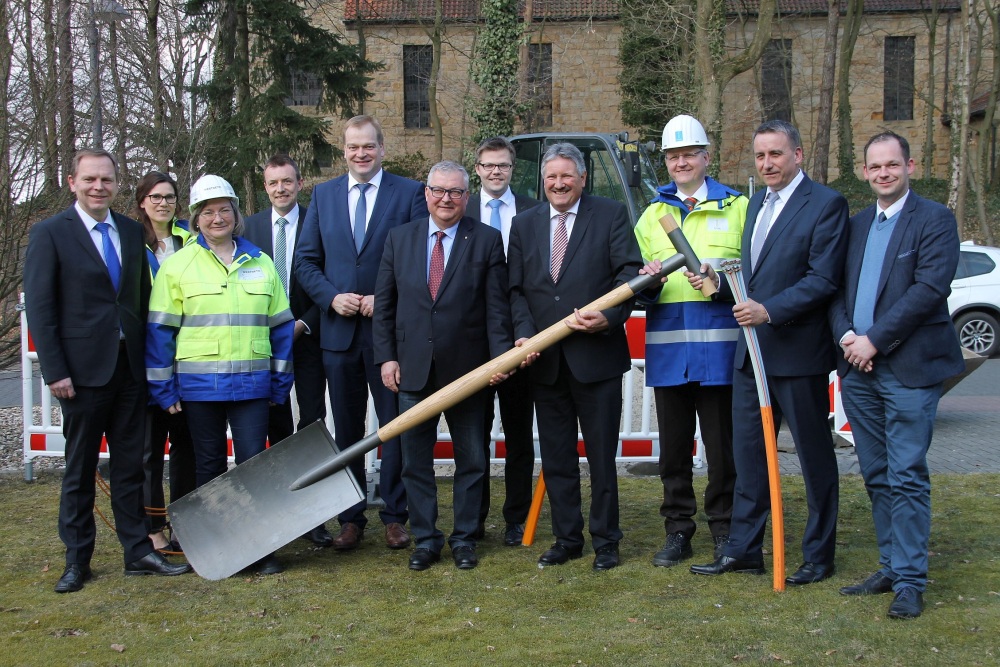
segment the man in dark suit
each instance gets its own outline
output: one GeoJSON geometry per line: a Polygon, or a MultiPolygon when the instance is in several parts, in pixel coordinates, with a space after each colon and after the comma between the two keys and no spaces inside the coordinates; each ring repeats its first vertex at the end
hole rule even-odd
{"type": "MultiPolygon", "coordinates": [[[[842,274],[846,247],[847,201],[838,193],[810,180],[801,170],[802,150],[798,129],[784,121],[767,121],[754,132],[753,147],[757,169],[767,188],[755,194],[748,206],[742,241],[742,265],[749,299],[732,309],[739,325],[755,327],[767,376],[776,429],[786,415],[803,473],[809,513],[802,541],[804,563],[785,582],[791,586],[818,582],[833,574],[839,491],[839,476],[828,419],[828,377],[835,364],[835,352],[826,313],[842,274]]],[[[741,333],[737,342],[733,390],[734,456],[737,475],[729,540],[714,563],[691,566],[693,574],[715,575],[731,572],[764,573],[762,547],[770,500],[760,405],[745,336],[741,333]]],[[[733,297],[726,284],[721,293],[733,297]]]]}
{"type": "Polygon", "coordinates": [[[117,535],[124,550],[125,574],[177,575],[190,571],[187,565],[171,564],[153,548],[143,504],[143,457],[146,399],[144,352],[150,281],[141,224],[109,210],[118,189],[118,167],[112,155],[102,150],[83,149],[75,155],[67,181],[77,200],[74,206],[32,227],[25,260],[24,282],[28,320],[38,353],[42,376],[62,408],[66,466],[62,486],[59,515],[59,534],[66,547],[66,569],[54,588],[57,593],[77,592],[93,576],[90,563],[95,545],[96,528],[94,519],[95,477],[102,437],[107,436],[110,458],[112,505],[117,535]]]}
{"type": "Polygon", "coordinates": [[[861,583],[840,589],[845,596],[896,592],[888,611],[889,618],[915,618],[921,614],[927,579],[930,524],[930,481],[926,458],[944,380],[964,370],[963,356],[946,304],[960,255],[956,218],[946,207],[919,197],[909,189],[909,178],[915,168],[906,139],[890,131],[873,136],[865,146],[864,174],[877,198],[877,203],[851,218],[844,284],[829,310],[833,333],[844,353],[838,361],[845,409],[852,428],[859,463],[871,501],[879,554],[879,569],[861,583]]]}
{"type": "MultiPolygon", "coordinates": [[[[365,436],[368,388],[372,394],[379,423],[384,424],[398,416],[396,396],[384,386],[372,354],[372,323],[375,283],[386,237],[390,229],[428,215],[422,186],[418,182],[385,172],[381,166],[385,152],[382,128],[373,116],[356,116],[345,123],[344,138],[348,174],[315,186],[299,240],[296,276],[320,310],[320,332],[323,362],[329,384],[336,439],[341,447],[347,447],[365,436]]],[[[404,548],[411,542],[404,525],[408,519],[405,490],[401,481],[401,459],[398,437],[383,443],[378,489],[386,507],[380,512],[388,548],[404,548]]],[[[362,501],[340,515],[341,531],[334,541],[335,550],[356,549],[364,534],[366,501],[362,501]]],[[[368,494],[363,460],[349,465],[364,493],[368,494]]]]}
{"type": "MultiPolygon", "coordinates": [[[[269,413],[268,440],[273,446],[302,428],[326,417],[326,383],[319,340],[320,315],[318,306],[311,300],[294,275],[295,255],[300,228],[307,209],[300,207],[297,200],[303,181],[297,164],[289,156],[278,154],[269,159],[263,169],[265,189],[273,206],[245,219],[245,237],[264,251],[274,262],[279,278],[284,286],[295,321],[293,352],[294,380],[299,416],[298,426],[294,426],[291,402],[272,406],[269,413]]],[[[333,539],[323,524],[302,536],[320,547],[332,547],[333,539]]]]}
{"type": "MultiPolygon", "coordinates": [[[[525,523],[531,503],[534,461],[533,408],[531,396],[530,369],[526,367],[496,387],[504,436],[505,460],[504,545],[519,546],[522,542],[525,523]]],[[[538,200],[513,193],[510,186],[516,151],[506,138],[494,137],[483,141],[476,150],[476,172],[482,183],[481,193],[470,196],[467,215],[476,221],[484,223],[501,232],[506,253],[509,243],[510,230],[514,216],[540,204],[538,200]]],[[[485,524],[490,508],[489,472],[484,478],[478,533],[480,539],[485,533],[485,524]]],[[[490,435],[495,415],[492,401],[488,401],[486,413],[485,451],[489,460],[490,435]]]]}
{"type": "MultiPolygon", "coordinates": [[[[405,411],[438,390],[512,347],[506,268],[500,233],[465,217],[469,182],[467,171],[456,163],[444,160],[430,169],[425,193],[430,218],[392,229],[387,239],[376,286],[374,328],[375,361],[381,365],[381,378],[387,388],[399,394],[400,411],[405,411]]],[[[454,447],[455,473],[453,486],[454,528],[448,540],[456,567],[470,570],[478,564],[475,535],[487,459],[482,446],[486,407],[491,392],[480,391],[445,412],[454,447]]],[[[416,547],[408,562],[411,570],[424,570],[439,559],[445,536],[436,526],[438,507],[433,462],[438,420],[430,420],[402,435],[403,479],[408,497],[411,528],[416,547]]]]}
{"type": "Polygon", "coordinates": [[[542,461],[550,502],[555,543],[539,559],[540,566],[558,565],[582,556],[583,540],[577,425],[579,420],[590,468],[592,494],[589,527],[595,553],[594,570],[606,570],[618,566],[620,531],[616,462],[622,394],[622,376],[631,366],[624,325],[632,310],[633,300],[604,311],[576,310],[637,275],[643,263],[625,207],[619,202],[584,194],[587,176],[582,153],[572,144],[553,144],[542,157],[542,173],[548,206],[541,205],[515,217],[509,247],[510,296],[515,335],[519,343],[561,320],[575,333],[544,351],[531,368],[542,461]]]}

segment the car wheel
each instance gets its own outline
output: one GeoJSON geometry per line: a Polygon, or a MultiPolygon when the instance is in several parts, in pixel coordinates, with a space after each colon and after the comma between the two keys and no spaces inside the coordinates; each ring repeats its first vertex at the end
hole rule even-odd
{"type": "Polygon", "coordinates": [[[989,357],[996,352],[1000,343],[997,338],[999,326],[996,318],[987,313],[974,311],[961,314],[955,321],[955,326],[962,346],[982,356],[989,357]]]}

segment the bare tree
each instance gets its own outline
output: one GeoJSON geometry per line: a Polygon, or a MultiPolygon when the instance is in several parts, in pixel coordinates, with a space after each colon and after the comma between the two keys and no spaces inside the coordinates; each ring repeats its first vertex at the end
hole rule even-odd
{"type": "Polygon", "coordinates": [[[934,113],[936,108],[935,91],[935,71],[937,32],[940,13],[940,0],[930,0],[930,12],[924,14],[927,23],[928,37],[928,48],[927,52],[928,70],[931,74],[928,78],[924,100],[927,110],[925,121],[925,132],[922,167],[922,175],[924,179],[933,177],[933,161],[935,148],[934,135],[935,124],[934,113]]]}
{"type": "Polygon", "coordinates": [[[824,55],[815,141],[813,151],[813,166],[810,172],[811,177],[821,183],[826,184],[828,180],[829,157],[831,137],[832,115],[839,25],[840,0],[828,0],[827,18],[824,51],[824,55]]]}
{"type": "Polygon", "coordinates": [[[961,11],[958,32],[958,49],[959,57],[952,87],[953,95],[952,113],[950,127],[951,146],[950,171],[951,175],[949,188],[948,207],[954,211],[959,227],[960,236],[965,236],[966,168],[969,164],[968,156],[969,116],[970,100],[971,52],[970,43],[973,21],[973,10],[976,0],[969,0],[961,3],[961,11]]]}
{"type": "Polygon", "coordinates": [[[855,160],[850,93],[850,67],[863,16],[863,0],[847,0],[847,4],[843,37],[840,43],[839,53],[840,71],[837,79],[838,117],[838,134],[839,140],[838,163],[840,177],[844,178],[854,173],[855,160]]]}

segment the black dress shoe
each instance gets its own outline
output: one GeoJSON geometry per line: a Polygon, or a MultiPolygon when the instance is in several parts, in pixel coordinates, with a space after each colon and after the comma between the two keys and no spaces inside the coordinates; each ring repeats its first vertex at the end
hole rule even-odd
{"type": "Polygon", "coordinates": [[[264,557],[255,563],[253,567],[256,573],[262,575],[272,575],[282,573],[285,569],[273,553],[264,557]]]}
{"type": "Polygon", "coordinates": [[[90,566],[85,564],[74,564],[67,565],[62,575],[56,584],[54,589],[56,593],[67,593],[79,591],[84,587],[84,582],[92,579],[92,572],[90,566]]]}
{"type": "Polygon", "coordinates": [[[307,533],[302,536],[302,538],[308,540],[318,547],[327,548],[333,545],[333,538],[324,525],[320,525],[312,529],[307,533]]]}
{"type": "Polygon", "coordinates": [[[796,572],[786,578],[785,582],[787,585],[796,586],[816,583],[832,576],[835,572],[835,568],[834,564],[814,563],[806,562],[801,565],[796,572]]]}
{"type": "Polygon", "coordinates": [[[595,558],[593,564],[593,571],[604,571],[612,569],[616,567],[620,564],[619,549],[618,544],[607,544],[597,549],[595,553],[595,558]]]}
{"type": "Polygon", "coordinates": [[[570,560],[582,557],[582,547],[572,548],[557,542],[544,552],[539,559],[538,563],[540,567],[559,565],[564,564],[570,560]]]}
{"type": "Polygon", "coordinates": [[[765,568],[762,560],[743,560],[724,555],[722,555],[712,563],[701,565],[691,565],[690,572],[694,574],[714,576],[732,572],[760,575],[765,573],[765,568]]]}
{"type": "Polygon", "coordinates": [[[519,523],[508,523],[505,528],[504,537],[504,544],[507,546],[521,546],[523,542],[524,530],[524,525],[519,523]]]}
{"type": "Polygon", "coordinates": [[[427,570],[433,563],[440,561],[440,554],[433,552],[427,548],[417,548],[411,555],[409,559],[409,569],[419,571],[427,570]]]}
{"type": "Polygon", "coordinates": [[[474,547],[470,545],[464,545],[456,547],[452,551],[453,558],[455,564],[458,569],[474,569],[478,564],[478,559],[474,547]]]}
{"type": "Polygon", "coordinates": [[[884,594],[892,591],[893,580],[886,576],[880,571],[874,573],[860,583],[840,588],[840,594],[852,596],[884,594]]]}
{"type": "Polygon", "coordinates": [[[674,532],[667,536],[664,547],[653,556],[653,565],[659,567],[669,567],[677,565],[683,560],[690,558],[693,554],[690,539],[687,535],[681,532],[674,532]]]}
{"type": "Polygon", "coordinates": [[[153,551],[142,558],[127,564],[125,567],[124,574],[129,576],[150,574],[162,576],[174,576],[184,574],[191,571],[190,565],[186,564],[172,564],[163,556],[159,552],[153,551]]]}
{"type": "Polygon", "coordinates": [[[922,593],[912,586],[904,586],[896,594],[894,599],[887,612],[887,617],[895,619],[910,619],[920,617],[924,607],[922,597],[922,593]]]}

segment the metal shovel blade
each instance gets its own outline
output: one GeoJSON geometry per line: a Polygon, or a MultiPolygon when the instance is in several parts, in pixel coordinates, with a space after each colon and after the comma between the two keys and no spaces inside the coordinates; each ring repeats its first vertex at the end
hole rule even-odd
{"type": "Polygon", "coordinates": [[[361,489],[350,471],[345,468],[301,490],[290,491],[289,486],[304,473],[338,453],[336,442],[321,422],[316,422],[169,505],[168,510],[173,531],[184,550],[185,557],[199,575],[212,581],[231,576],[363,500],[361,489]]]}

